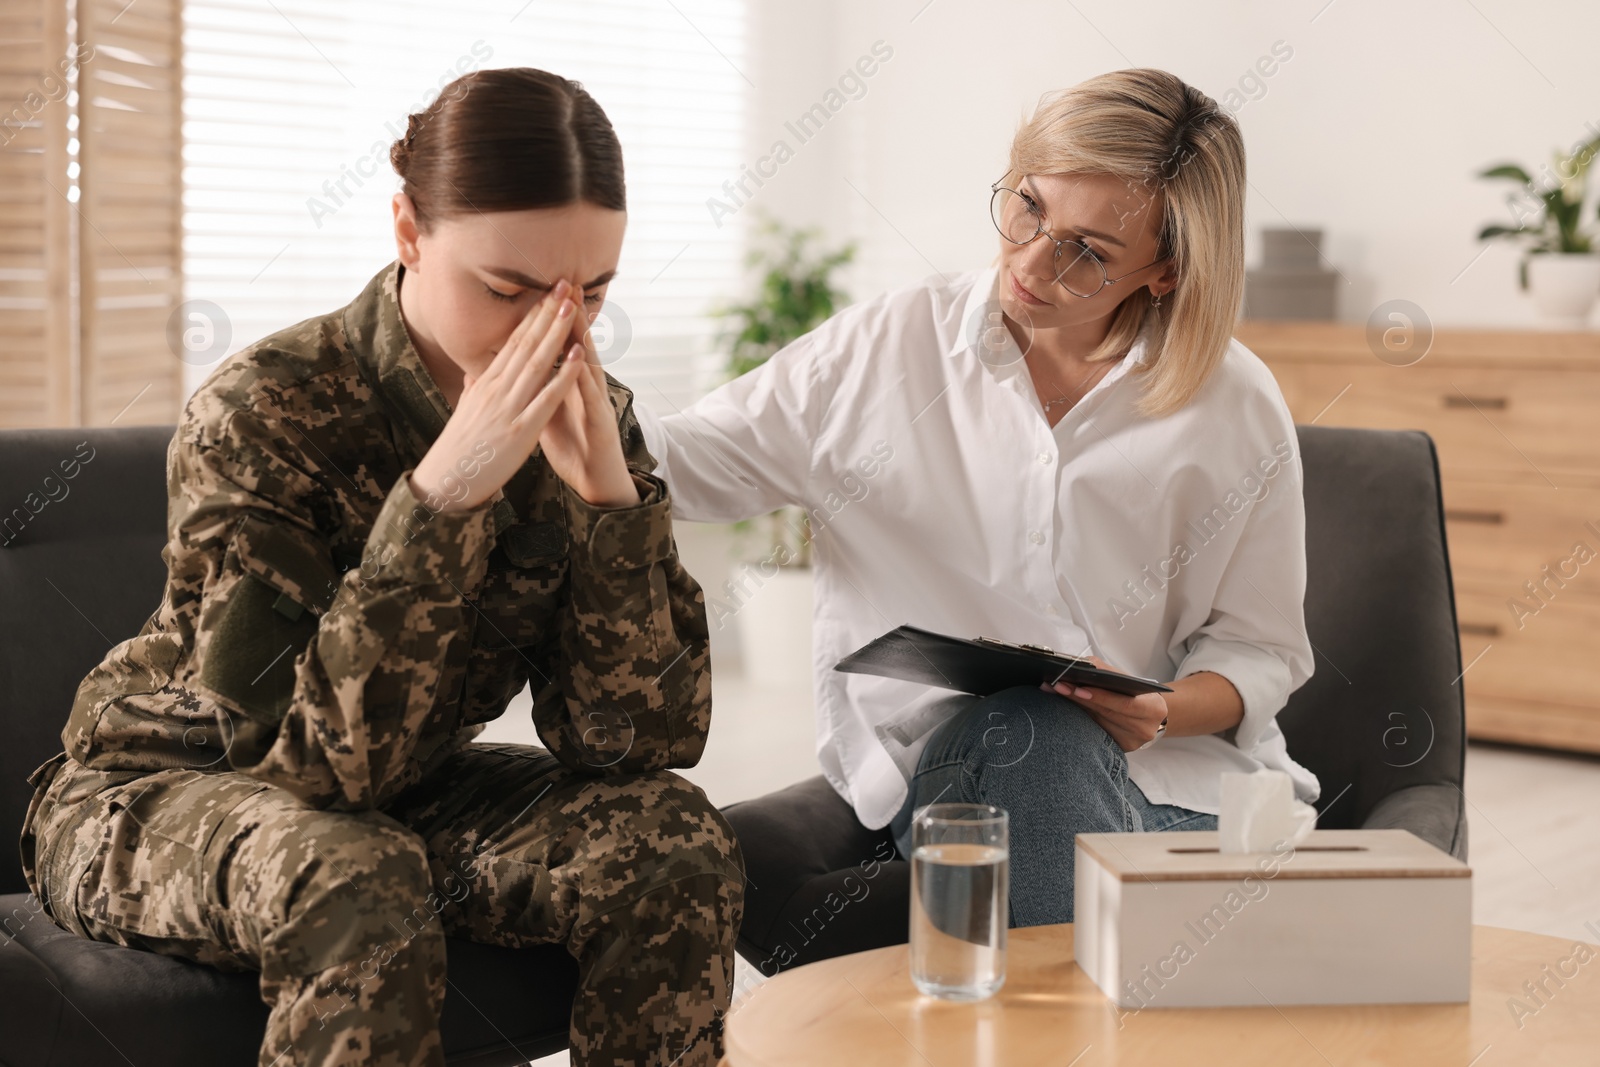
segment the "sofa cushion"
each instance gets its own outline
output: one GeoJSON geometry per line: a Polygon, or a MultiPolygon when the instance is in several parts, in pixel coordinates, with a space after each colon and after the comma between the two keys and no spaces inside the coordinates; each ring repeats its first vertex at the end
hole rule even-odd
{"type": "MultiPolygon", "coordinates": [[[[79,937],[56,926],[30,895],[7,895],[0,900],[0,1060],[10,1067],[164,1067],[254,1065],[269,1011],[259,996],[259,976],[252,972],[225,972],[192,962],[79,937]]],[[[447,944],[449,986],[440,1030],[451,1067],[509,1067],[565,1048],[573,993],[577,980],[576,963],[561,945],[515,950],[449,938],[447,944]]]]}

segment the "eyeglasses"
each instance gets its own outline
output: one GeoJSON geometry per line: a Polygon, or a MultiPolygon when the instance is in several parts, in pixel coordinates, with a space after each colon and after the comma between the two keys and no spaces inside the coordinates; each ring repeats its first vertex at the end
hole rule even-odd
{"type": "Polygon", "coordinates": [[[992,187],[990,211],[993,224],[1004,239],[1016,245],[1026,245],[1042,235],[1054,243],[1055,249],[1053,260],[1056,282],[1075,296],[1089,298],[1095,295],[1104,287],[1161,262],[1166,256],[1117,278],[1107,278],[1103,261],[1082,242],[1074,240],[1056,240],[1044,227],[1045,219],[1039,206],[1030,196],[996,182],[992,187]]]}

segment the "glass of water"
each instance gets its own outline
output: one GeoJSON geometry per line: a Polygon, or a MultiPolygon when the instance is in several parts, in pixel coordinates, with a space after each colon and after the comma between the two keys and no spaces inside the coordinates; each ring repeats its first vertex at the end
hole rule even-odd
{"type": "Polygon", "coordinates": [[[910,942],[910,966],[913,983],[922,993],[952,1000],[981,1000],[995,993],[1004,985],[1008,911],[1008,817],[1006,811],[989,804],[943,803],[926,806],[915,815],[912,830],[910,942]]]}

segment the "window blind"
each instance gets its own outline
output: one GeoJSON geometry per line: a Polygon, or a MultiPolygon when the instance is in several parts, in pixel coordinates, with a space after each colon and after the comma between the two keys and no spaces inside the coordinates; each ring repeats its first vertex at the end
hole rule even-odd
{"type": "Polygon", "coordinates": [[[76,90],[76,58],[64,8],[54,8],[45,0],[21,0],[6,7],[0,27],[0,85],[5,93],[4,114],[0,116],[0,351],[0,427],[43,426],[75,421],[74,348],[70,296],[72,263],[70,202],[51,189],[52,177],[59,187],[67,184],[68,92],[76,90]]]}
{"type": "Polygon", "coordinates": [[[0,426],[102,425],[170,422],[177,414],[182,375],[166,337],[181,291],[178,86],[181,61],[177,0],[149,0],[135,9],[119,0],[13,0],[0,13],[0,86],[5,108],[0,130],[0,426]]]}
{"type": "Polygon", "coordinates": [[[745,33],[743,0],[516,0],[506,3],[411,0],[344,0],[336,6],[293,0],[189,0],[184,4],[185,298],[218,320],[188,361],[187,386],[191,391],[227,355],[286,325],[341,307],[395,254],[389,200],[400,184],[388,161],[389,144],[406,129],[406,118],[461,72],[492,67],[534,66],[580,81],[607,112],[623,145],[630,221],[604,317],[619,329],[617,308],[626,319],[632,340],[606,369],[654,403],[684,404],[719,379],[710,306],[735,293],[741,261],[740,226],[711,226],[704,200],[739,168],[746,86],[738,70],[745,33]]]}

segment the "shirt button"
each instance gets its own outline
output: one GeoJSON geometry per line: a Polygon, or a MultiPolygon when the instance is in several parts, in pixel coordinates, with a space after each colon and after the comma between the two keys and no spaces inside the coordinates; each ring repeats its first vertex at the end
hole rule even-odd
{"type": "Polygon", "coordinates": [[[1048,615],[1055,617],[1059,615],[1059,610],[1054,604],[1046,605],[1046,611],[1048,615]]]}
{"type": "Polygon", "coordinates": [[[1037,455],[1038,462],[1042,465],[1048,465],[1053,461],[1049,452],[1042,452],[1037,455]]]}
{"type": "Polygon", "coordinates": [[[1043,544],[1045,539],[1043,533],[1037,530],[1029,531],[1028,538],[1035,545],[1043,544]]]}

